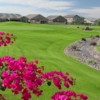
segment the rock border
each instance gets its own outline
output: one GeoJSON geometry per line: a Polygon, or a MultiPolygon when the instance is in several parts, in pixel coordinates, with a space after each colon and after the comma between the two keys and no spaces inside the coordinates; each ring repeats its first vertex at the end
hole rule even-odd
{"type": "Polygon", "coordinates": [[[71,44],[64,49],[64,53],[70,57],[71,57],[89,66],[98,70],[100,70],[100,52],[98,52],[96,48],[97,48],[97,46],[100,42],[100,37],[98,36],[93,36],[89,38],[84,39],[86,38],[83,38],[80,40],[71,44]]]}

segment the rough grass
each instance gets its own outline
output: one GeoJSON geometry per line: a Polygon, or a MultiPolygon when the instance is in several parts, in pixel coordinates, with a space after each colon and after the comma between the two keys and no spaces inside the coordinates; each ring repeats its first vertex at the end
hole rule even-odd
{"type": "MultiPolygon", "coordinates": [[[[0,31],[3,31],[12,33],[16,35],[17,36],[17,40],[16,41],[12,46],[4,47],[0,47],[0,56],[2,57],[6,55],[8,55],[16,58],[16,59],[20,57],[20,56],[24,56],[30,61],[36,59],[40,60],[39,61],[39,65],[41,65],[45,66],[45,71],[49,71],[56,70],[66,72],[67,70],[70,74],[71,77],[72,75],[75,79],[76,77],[76,85],[71,87],[71,88],[68,89],[74,90],[78,93],[83,93],[89,96],[89,100],[99,100],[100,98],[100,72],[86,65],[71,58],[64,54],[64,48],[70,44],[82,38],[86,38],[91,36],[92,35],[100,35],[96,30],[100,30],[100,27],[96,26],[92,26],[91,29],[92,27],[95,31],[86,31],[82,30],[82,25],[78,30],[77,26],[67,25],[57,25],[31,24],[27,23],[11,22],[2,22],[4,23],[0,23],[0,31]]],[[[38,98],[33,95],[33,96],[32,100],[50,100],[50,96],[57,90],[54,86],[47,86],[47,84],[45,84],[41,87],[45,90],[44,91],[42,96],[38,98]]],[[[15,97],[17,99],[15,100],[20,100],[20,95],[18,96],[14,96],[8,89],[6,92],[1,92],[0,90],[0,93],[3,93],[7,100],[14,100],[15,97]]]]}
{"type": "Polygon", "coordinates": [[[100,43],[97,47],[97,49],[100,53],[100,43]]]}

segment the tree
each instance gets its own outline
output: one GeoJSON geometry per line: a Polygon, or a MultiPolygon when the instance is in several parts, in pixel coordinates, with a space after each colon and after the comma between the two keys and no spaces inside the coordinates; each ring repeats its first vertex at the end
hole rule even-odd
{"type": "Polygon", "coordinates": [[[79,20],[75,20],[71,23],[74,24],[84,24],[84,21],[79,20]]]}
{"type": "Polygon", "coordinates": [[[100,19],[99,20],[98,19],[96,23],[99,27],[100,25],[100,19]]]}

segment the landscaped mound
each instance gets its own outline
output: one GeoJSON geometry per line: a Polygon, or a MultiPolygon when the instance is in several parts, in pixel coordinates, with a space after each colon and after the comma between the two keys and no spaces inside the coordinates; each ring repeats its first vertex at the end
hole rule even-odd
{"type": "Polygon", "coordinates": [[[89,38],[82,38],[81,40],[74,43],[70,45],[65,49],[65,53],[69,56],[78,60],[79,61],[80,61],[98,70],[100,70],[100,54],[98,51],[97,53],[96,47],[98,44],[99,42],[100,44],[100,39],[98,35],[96,36],[92,36],[89,38]]]}

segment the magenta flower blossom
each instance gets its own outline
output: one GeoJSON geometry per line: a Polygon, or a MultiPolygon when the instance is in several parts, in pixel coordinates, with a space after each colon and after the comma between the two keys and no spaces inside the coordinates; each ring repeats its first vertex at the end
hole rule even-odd
{"type": "Polygon", "coordinates": [[[28,99],[31,98],[31,93],[27,91],[29,90],[26,88],[25,88],[22,93],[22,99],[26,100],[30,100],[28,99]]]}
{"type": "Polygon", "coordinates": [[[2,45],[7,46],[8,44],[12,44],[13,42],[14,40],[15,42],[15,36],[14,35],[10,33],[0,32],[0,46],[4,46],[2,45]]]}
{"type": "Polygon", "coordinates": [[[9,77],[9,75],[10,75],[8,71],[4,71],[1,76],[4,78],[9,77]]]}
{"type": "Polygon", "coordinates": [[[89,98],[83,94],[77,94],[73,91],[69,90],[71,91],[66,91],[56,92],[51,98],[51,100],[87,100],[89,98]]]}
{"type": "MultiPolygon", "coordinates": [[[[42,95],[43,89],[42,91],[39,87],[46,82],[50,87],[51,83],[51,82],[59,89],[61,90],[63,84],[66,88],[69,88],[70,86],[75,84],[75,79],[71,77],[69,79],[69,74],[67,71],[66,74],[65,74],[60,71],[53,71],[44,73],[43,71],[44,67],[43,66],[39,67],[37,66],[38,62],[37,60],[30,62],[29,63],[25,57],[21,57],[17,60],[8,56],[4,56],[6,57],[0,58],[0,65],[5,69],[2,73],[2,87],[6,88],[11,89],[11,91],[15,94],[23,93],[22,94],[22,99],[25,100],[29,100],[31,98],[31,94],[36,94],[34,95],[38,96],[42,95]]],[[[83,94],[78,94],[78,95],[73,91],[63,91],[61,92],[57,92],[53,97],[52,95],[52,100],[72,100],[72,98],[74,98],[78,100],[77,97],[82,98],[82,100],[87,100],[87,96],[86,96],[83,94]]]]}

